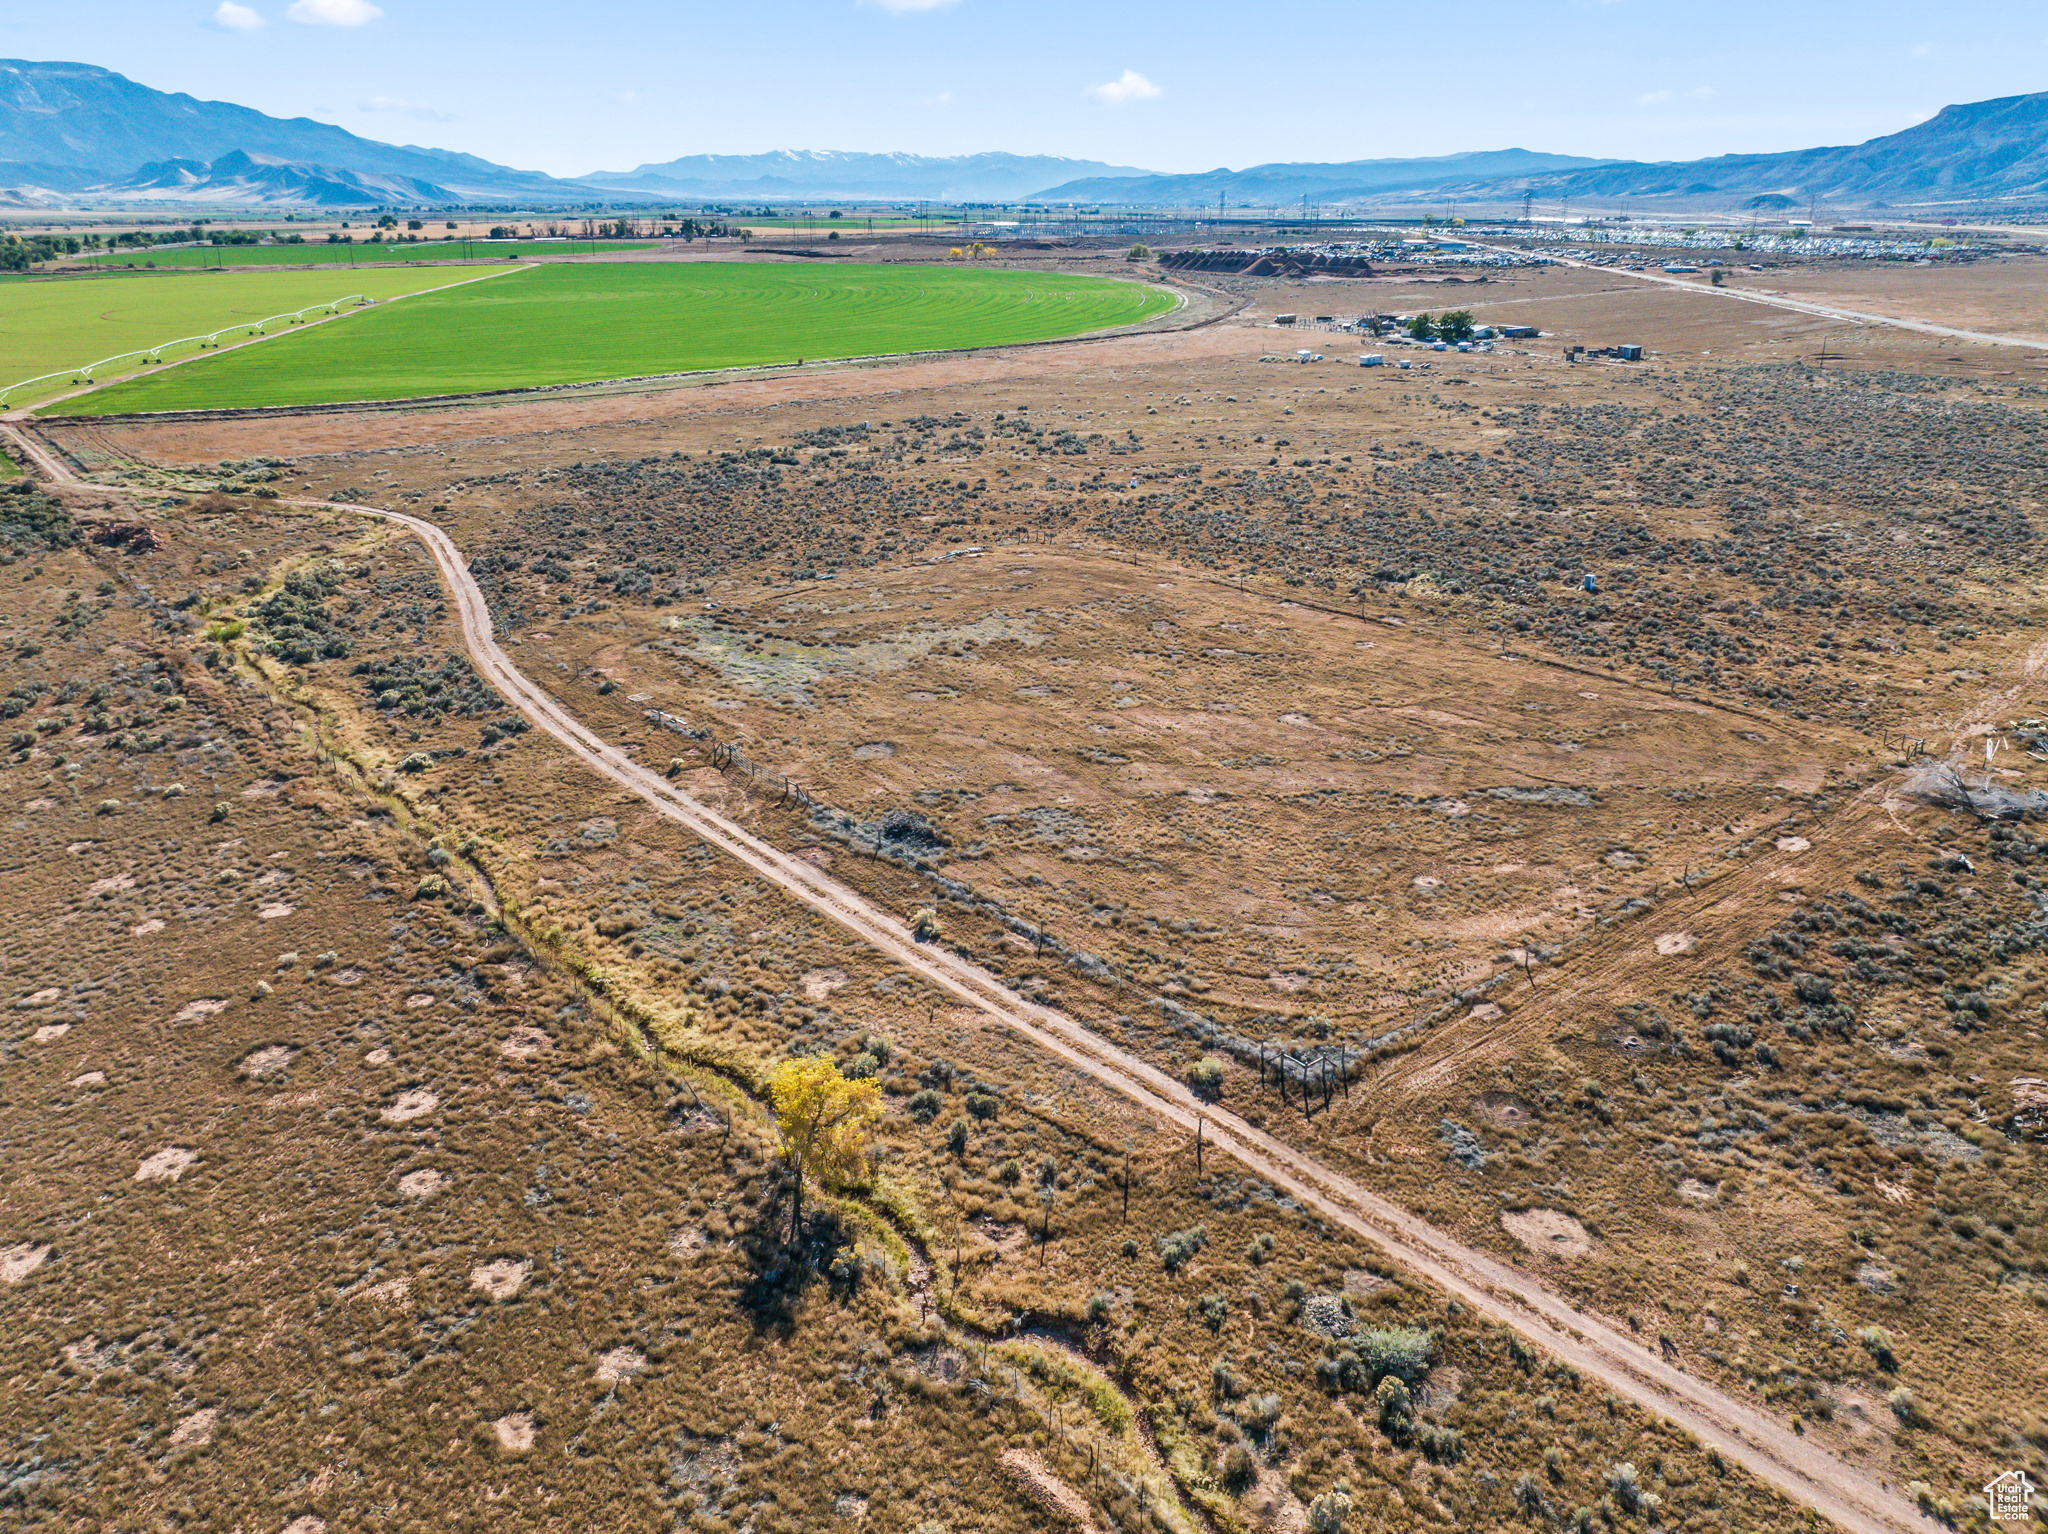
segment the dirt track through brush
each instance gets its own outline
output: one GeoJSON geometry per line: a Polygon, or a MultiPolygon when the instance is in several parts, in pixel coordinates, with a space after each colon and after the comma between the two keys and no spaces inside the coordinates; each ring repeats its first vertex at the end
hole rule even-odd
{"type": "Polygon", "coordinates": [[[440,527],[416,517],[374,506],[306,501],[281,503],[357,513],[405,527],[425,544],[454,600],[465,645],[478,671],[536,726],[556,739],[593,770],[926,980],[1193,1137],[1199,1123],[1208,1146],[1284,1190],[1498,1323],[1512,1328],[1611,1389],[1682,1428],[1790,1497],[1854,1534],[1900,1534],[1921,1527],[1920,1515],[1905,1498],[1752,1406],[1671,1365],[1645,1344],[1586,1314],[1513,1266],[1454,1239],[1365,1187],[1223,1109],[1199,1101],[1174,1078],[1098,1037],[1073,1017],[1025,999],[974,963],[914,939],[907,926],[807,862],[768,844],[608,744],[520,671],[495,640],[486,602],[456,544],[440,527]]]}

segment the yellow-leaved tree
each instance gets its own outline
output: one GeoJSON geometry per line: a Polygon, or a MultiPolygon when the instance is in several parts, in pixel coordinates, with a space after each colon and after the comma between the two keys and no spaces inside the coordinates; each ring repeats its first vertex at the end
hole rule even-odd
{"type": "Polygon", "coordinates": [[[804,1181],[812,1177],[822,1183],[850,1178],[860,1171],[868,1129],[879,1116],[879,1091],[873,1080],[845,1078],[832,1060],[813,1057],[791,1059],[774,1068],[768,1081],[784,1160],[795,1174],[791,1241],[800,1236],[804,1181]]]}

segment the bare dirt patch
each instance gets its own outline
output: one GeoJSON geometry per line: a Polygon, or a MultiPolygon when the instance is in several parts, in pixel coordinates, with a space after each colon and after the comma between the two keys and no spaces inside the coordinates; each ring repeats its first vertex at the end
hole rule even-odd
{"type": "Polygon", "coordinates": [[[18,1285],[43,1264],[53,1249],[48,1245],[37,1245],[30,1243],[22,1243],[0,1249],[0,1282],[18,1285]]]}
{"type": "Polygon", "coordinates": [[[192,1412],[178,1420],[167,1442],[167,1448],[174,1450],[202,1447],[212,1443],[221,1414],[219,1408],[209,1407],[192,1412]]]}
{"type": "Polygon", "coordinates": [[[620,1346],[606,1352],[597,1360],[596,1377],[600,1383],[615,1385],[630,1380],[646,1369],[648,1360],[644,1353],[629,1346],[620,1346]]]}
{"type": "Polygon", "coordinates": [[[402,1093],[379,1112],[387,1122],[397,1123],[409,1122],[425,1116],[439,1107],[440,1099],[434,1092],[424,1089],[411,1089],[402,1093]]]}
{"type": "Polygon", "coordinates": [[[495,1419],[491,1425],[499,1449],[506,1454],[525,1454],[533,1449],[536,1439],[536,1424],[531,1414],[524,1412],[513,1412],[495,1419]]]}
{"type": "Polygon", "coordinates": [[[824,1001],[835,991],[844,987],[849,982],[844,970],[833,968],[809,971],[802,978],[802,987],[807,998],[814,1002],[824,1001]]]}
{"type": "Polygon", "coordinates": [[[1590,1257],[1594,1251],[1592,1239],[1581,1223],[1569,1215],[1553,1209],[1534,1209],[1520,1212],[1503,1213],[1500,1217],[1500,1226],[1532,1253],[1568,1259],[1590,1257]]]}
{"type": "Polygon", "coordinates": [[[500,1053],[508,1058],[523,1062],[531,1060],[550,1047],[551,1042],[547,1034],[539,1028],[529,1026],[515,1029],[499,1044],[500,1053]]]}
{"type": "Polygon", "coordinates": [[[134,1181],[177,1181],[199,1158],[197,1151],[179,1147],[168,1147],[153,1153],[141,1161],[134,1176],[134,1181]]]}
{"type": "Polygon", "coordinates": [[[440,1170],[429,1167],[410,1172],[399,1179],[398,1186],[400,1192],[409,1199],[422,1200],[431,1197],[447,1185],[448,1179],[440,1170]]]}
{"type": "Polygon", "coordinates": [[[470,1276],[471,1287],[480,1291],[494,1301],[503,1301],[516,1297],[532,1273],[533,1265],[529,1259],[501,1258],[473,1267],[470,1276]]]}
{"type": "Polygon", "coordinates": [[[274,1044],[264,1046],[245,1056],[240,1063],[238,1069],[250,1077],[266,1077],[282,1073],[290,1063],[294,1052],[288,1045],[274,1044]]]}

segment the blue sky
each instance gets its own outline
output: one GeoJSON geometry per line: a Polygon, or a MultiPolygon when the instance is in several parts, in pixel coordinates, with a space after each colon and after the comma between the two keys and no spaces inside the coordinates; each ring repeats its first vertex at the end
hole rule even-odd
{"type": "Polygon", "coordinates": [[[0,56],[94,62],[156,87],[334,123],[371,138],[452,148],[559,175],[622,169],[687,153],[809,149],[1044,152],[1179,172],[1284,159],[1339,160],[1507,147],[1655,159],[1854,142],[1910,125],[1945,104],[2048,89],[2048,9],[2026,3],[1678,3],[1674,0],[1452,0],[1395,8],[1348,0],[1272,5],[1232,0],[1033,0],[742,0],[742,4],[636,0],[93,0],[89,3],[0,6],[0,56]]]}

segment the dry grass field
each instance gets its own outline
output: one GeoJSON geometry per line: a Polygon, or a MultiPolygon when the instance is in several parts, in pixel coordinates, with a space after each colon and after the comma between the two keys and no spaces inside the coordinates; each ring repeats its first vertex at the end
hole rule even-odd
{"type": "MultiPolygon", "coordinates": [[[[117,1503],[133,1525],[524,1526],[1296,1529],[1341,1481],[1359,1527],[1793,1528],[1800,1513],[1249,1179],[921,986],[528,732],[467,665],[425,551],[380,527],[251,495],[361,500],[433,517],[462,545],[518,664],[584,720],[747,826],[901,912],[933,906],[949,946],[1585,1305],[1971,1527],[1971,1493],[2000,1468],[2048,1469],[2041,916],[2042,613],[2034,480],[2048,423],[2027,361],[1881,331],[1817,352],[1820,322],[1557,270],[1473,283],[1269,284],[1229,323],[1079,346],[464,410],[54,427],[49,436],[99,476],[163,488],[146,537],[94,544],[94,491],[70,492],[83,543],[26,519],[0,583],[27,690],[11,718],[10,1173],[0,1203],[10,1324],[7,1495],[48,1525],[86,1527],[117,1503]],[[880,1080],[887,1110],[868,1163],[793,1252],[760,1084],[774,1060],[822,1052],[880,1080]],[[1272,312],[1461,307],[1557,332],[1489,355],[1416,354],[1411,371],[1297,364],[1272,312]],[[1274,1047],[1334,1067],[1312,1118],[1260,1079],[1274,1047]],[[1650,363],[1565,366],[1563,341],[1648,343],[1650,363]]],[[[1998,308],[2020,264],[1972,273],[1998,308]]]]}

